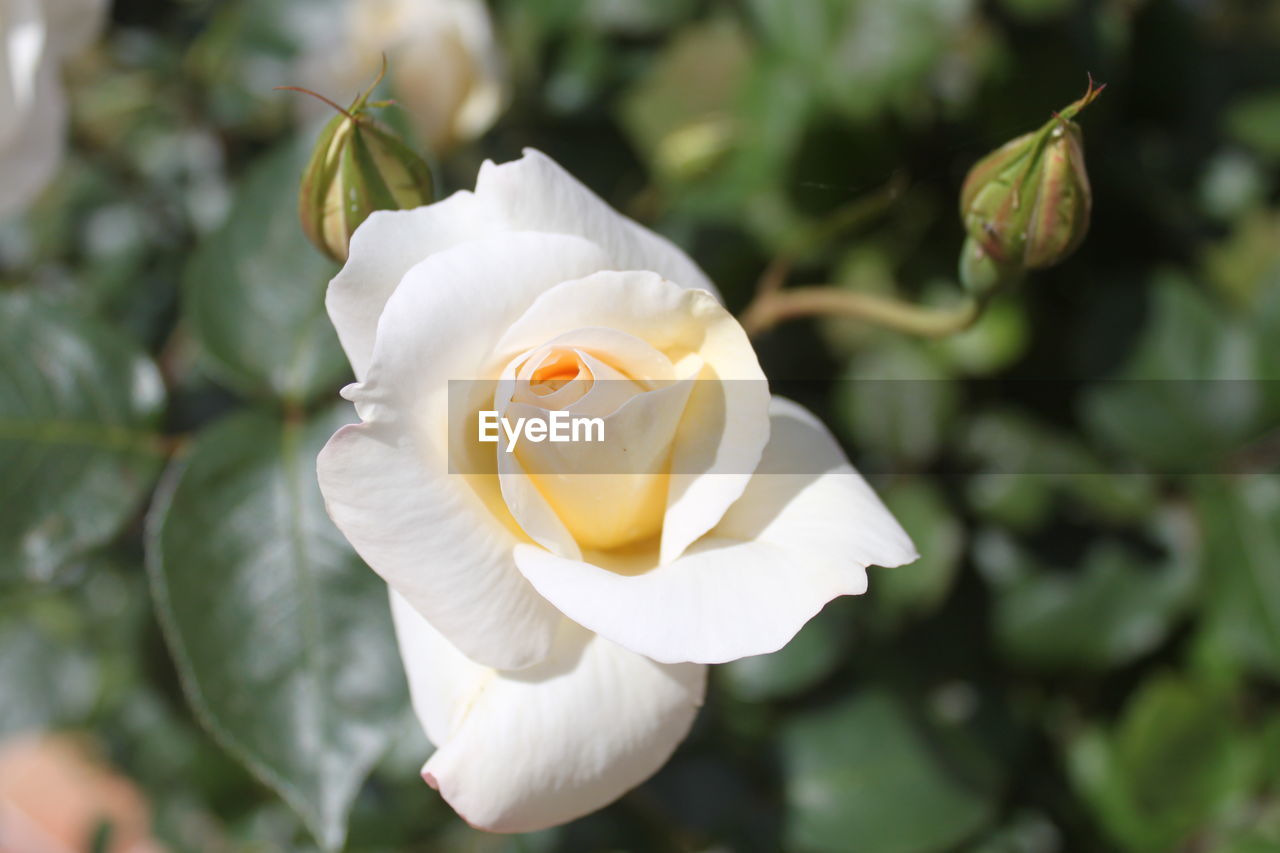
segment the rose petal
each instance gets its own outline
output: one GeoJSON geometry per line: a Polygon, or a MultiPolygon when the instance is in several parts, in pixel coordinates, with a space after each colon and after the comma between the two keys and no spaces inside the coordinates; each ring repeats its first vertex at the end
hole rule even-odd
{"type": "Polygon", "coordinates": [[[473,239],[515,230],[580,236],[602,246],[609,258],[596,269],[645,269],[655,271],[682,285],[716,293],[712,284],[692,260],[669,241],[622,216],[545,155],[527,148],[523,159],[498,166],[487,160],[481,169],[475,193],[460,191],[440,202],[410,211],[380,211],[371,215],[352,237],[348,262],[330,284],[326,305],[357,378],[362,379],[370,358],[378,319],[386,302],[410,268],[431,255],[473,239]]]}
{"type": "Polygon", "coordinates": [[[50,55],[60,59],[79,52],[91,43],[100,31],[108,11],[108,0],[43,0],[43,11],[46,16],[50,55]]]}
{"type": "MultiPolygon", "coordinates": [[[[600,419],[603,441],[540,442],[522,441],[504,459],[503,490],[506,495],[509,485],[528,489],[544,499],[549,512],[554,512],[578,547],[554,547],[530,531],[531,537],[561,556],[580,559],[580,548],[605,548],[623,546],[652,537],[661,532],[670,479],[666,473],[672,441],[694,382],[685,379],[636,396],[614,412],[600,419]]],[[[549,414],[544,410],[516,402],[507,408],[504,417],[548,419],[549,414]]]]}
{"type": "Polygon", "coordinates": [[[379,211],[371,214],[351,237],[348,262],[330,283],[326,298],[326,307],[357,378],[363,379],[372,356],[378,321],[389,298],[409,270],[429,256],[460,244],[493,233],[491,219],[471,192],[459,191],[443,201],[409,211],[379,211]]]}
{"type": "Polygon", "coordinates": [[[516,563],[533,585],[568,617],[631,650],[663,662],[717,663],[778,650],[833,597],[866,591],[866,565],[898,566],[917,558],[909,537],[845,458],[838,445],[818,420],[798,405],[774,397],[771,438],[754,479],[714,530],[674,563],[639,568],[619,562],[615,570],[555,556],[532,545],[517,546],[516,563]]]}
{"type": "MultiPolygon", "coordinates": [[[[320,478],[330,515],[365,560],[466,654],[483,663],[504,668],[527,666],[546,655],[554,614],[521,579],[511,560],[510,549],[521,537],[489,478],[449,474],[449,454],[488,454],[489,465],[496,466],[494,445],[479,446],[461,418],[449,424],[449,380],[481,379],[489,360],[490,346],[539,293],[563,279],[600,266],[604,258],[599,248],[579,237],[525,233],[471,241],[431,256],[411,269],[389,299],[380,320],[373,358],[364,383],[345,389],[367,423],[338,432],[320,457],[320,478]]],[[[479,473],[470,457],[458,469],[471,474],[479,473]]]]}
{"type": "Polygon", "coordinates": [[[684,287],[716,292],[710,280],[686,254],[668,240],[620,214],[545,154],[527,147],[521,159],[499,165],[486,161],[481,168],[477,181],[476,194],[499,210],[512,230],[532,230],[581,235],[604,247],[614,262],[606,268],[654,271],[684,287]]]}
{"type": "Polygon", "coordinates": [[[719,303],[702,291],[683,289],[651,272],[601,272],[576,281],[567,281],[542,294],[504,336],[495,349],[510,357],[575,328],[594,325],[615,329],[642,339],[675,362],[695,354],[705,362],[692,391],[673,449],[670,484],[661,542],[663,563],[676,559],[688,545],[712,529],[747,485],[768,439],[768,385],[752,347],[740,325],[719,303]]]}
{"type": "MultiPolygon", "coordinates": [[[[578,542],[532,478],[526,474],[516,452],[507,452],[508,441],[500,426],[497,461],[501,494],[512,516],[527,536],[545,548],[570,559],[580,559],[581,551],[578,542]]],[[[500,416],[514,420],[523,415],[503,410],[500,416]]],[[[517,439],[517,452],[521,444],[517,439]]]]}
{"type": "Polygon", "coordinates": [[[385,307],[365,382],[345,389],[366,423],[337,432],[319,459],[320,482],[331,517],[364,559],[459,648],[479,662],[503,668],[521,668],[542,659],[549,646],[554,614],[520,576],[511,559],[511,547],[523,537],[498,495],[496,478],[465,475],[480,473],[471,457],[456,467],[467,474],[449,474],[449,454],[484,453],[496,474],[495,445],[479,445],[463,420],[449,424],[449,380],[482,377],[492,343],[542,290],[603,263],[601,249],[578,237],[523,233],[471,241],[431,256],[410,270],[385,307]]]}
{"type": "Polygon", "coordinates": [[[706,667],[688,664],[663,665],[634,654],[563,619],[551,654],[542,664],[512,675],[475,665],[453,647],[411,608],[393,594],[392,609],[415,709],[437,751],[424,766],[423,776],[473,826],[497,832],[526,832],[562,823],[603,807],[657,772],[687,733],[704,696],[706,667]]]}
{"type": "Polygon", "coordinates": [[[60,69],[51,64],[36,73],[31,102],[20,114],[10,119],[0,118],[0,123],[10,120],[18,122],[10,128],[8,138],[0,152],[0,217],[23,210],[37,198],[54,176],[63,158],[65,147],[64,135],[67,111],[65,97],[59,84],[60,69]]]}
{"type": "Polygon", "coordinates": [[[517,573],[511,551],[520,538],[503,524],[459,476],[431,476],[418,457],[410,439],[390,425],[373,423],[344,427],[332,437],[317,459],[318,477],[330,516],[362,558],[458,647],[475,660],[512,670],[541,661],[549,650],[560,615],[517,573]]]}

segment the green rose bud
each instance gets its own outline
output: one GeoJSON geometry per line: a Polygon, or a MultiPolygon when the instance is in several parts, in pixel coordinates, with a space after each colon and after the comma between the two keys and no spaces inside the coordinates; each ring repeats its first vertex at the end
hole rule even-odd
{"type": "Polygon", "coordinates": [[[984,157],[970,170],[961,192],[961,215],[969,237],[961,254],[960,278],[971,291],[983,295],[1029,271],[1055,265],[1071,254],[1082,242],[1089,226],[1092,196],[1084,161],[1082,132],[1073,118],[1099,95],[1104,87],[1094,87],[1092,79],[1084,96],[1060,112],[1037,131],[1020,136],[984,157]]]}
{"type": "Polygon", "coordinates": [[[377,80],[345,110],[320,96],[340,113],[327,124],[317,142],[302,179],[299,197],[299,214],[303,230],[315,246],[340,263],[346,262],[351,235],[373,211],[410,209],[430,203],[432,199],[432,175],[425,160],[404,143],[389,129],[375,121],[368,113],[370,109],[385,106],[384,102],[368,103],[368,97],[381,78],[377,80]]]}

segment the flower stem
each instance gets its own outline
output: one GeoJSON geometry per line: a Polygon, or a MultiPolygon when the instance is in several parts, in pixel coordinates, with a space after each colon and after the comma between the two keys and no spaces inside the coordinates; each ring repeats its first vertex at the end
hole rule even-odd
{"type": "Polygon", "coordinates": [[[968,329],[981,315],[984,304],[974,297],[967,297],[955,306],[948,308],[935,308],[902,301],[898,299],[831,286],[810,286],[787,289],[762,290],[742,314],[741,323],[749,335],[755,336],[785,320],[808,316],[831,316],[862,320],[909,334],[931,338],[942,338],[968,329]]]}

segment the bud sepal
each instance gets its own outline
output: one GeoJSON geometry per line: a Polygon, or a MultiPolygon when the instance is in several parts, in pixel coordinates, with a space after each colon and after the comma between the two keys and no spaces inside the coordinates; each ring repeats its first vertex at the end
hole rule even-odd
{"type": "Polygon", "coordinates": [[[378,79],[346,109],[314,93],[300,90],[326,101],[338,111],[323,129],[303,174],[299,195],[299,216],[303,230],[315,246],[339,263],[346,262],[351,235],[373,211],[412,209],[433,201],[433,182],[430,168],[425,160],[370,114],[371,109],[387,106],[388,102],[369,102],[368,98],[383,77],[381,72],[378,79]]]}
{"type": "Polygon", "coordinates": [[[1105,86],[1095,87],[1090,77],[1088,90],[1081,98],[1058,113],[1039,129],[1014,139],[984,157],[970,171],[962,187],[960,205],[962,219],[969,235],[961,259],[961,279],[974,292],[985,292],[1027,272],[1056,265],[1076,250],[1088,231],[1093,196],[1085,167],[1082,131],[1074,118],[1100,94],[1105,86]]]}

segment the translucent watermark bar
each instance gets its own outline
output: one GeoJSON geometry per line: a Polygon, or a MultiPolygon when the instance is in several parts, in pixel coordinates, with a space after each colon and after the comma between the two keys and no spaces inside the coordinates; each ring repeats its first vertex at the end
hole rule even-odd
{"type": "MultiPolygon", "coordinates": [[[[700,474],[677,449],[687,441],[726,441],[724,458],[742,459],[742,471],[721,469],[721,473],[754,473],[752,456],[732,444],[736,420],[762,417],[759,403],[767,394],[788,397],[809,408],[830,429],[851,460],[865,473],[960,475],[969,474],[1108,475],[1280,473],[1280,380],[1092,380],[1086,384],[1055,380],[964,379],[846,379],[833,381],[669,380],[658,382],[611,379],[575,383],[555,381],[533,388],[492,380],[451,380],[449,384],[449,471],[462,474],[494,473],[497,455],[507,456],[528,474],[700,474]]],[[[794,469],[774,473],[813,474],[815,454],[795,453],[794,469]]]]}

